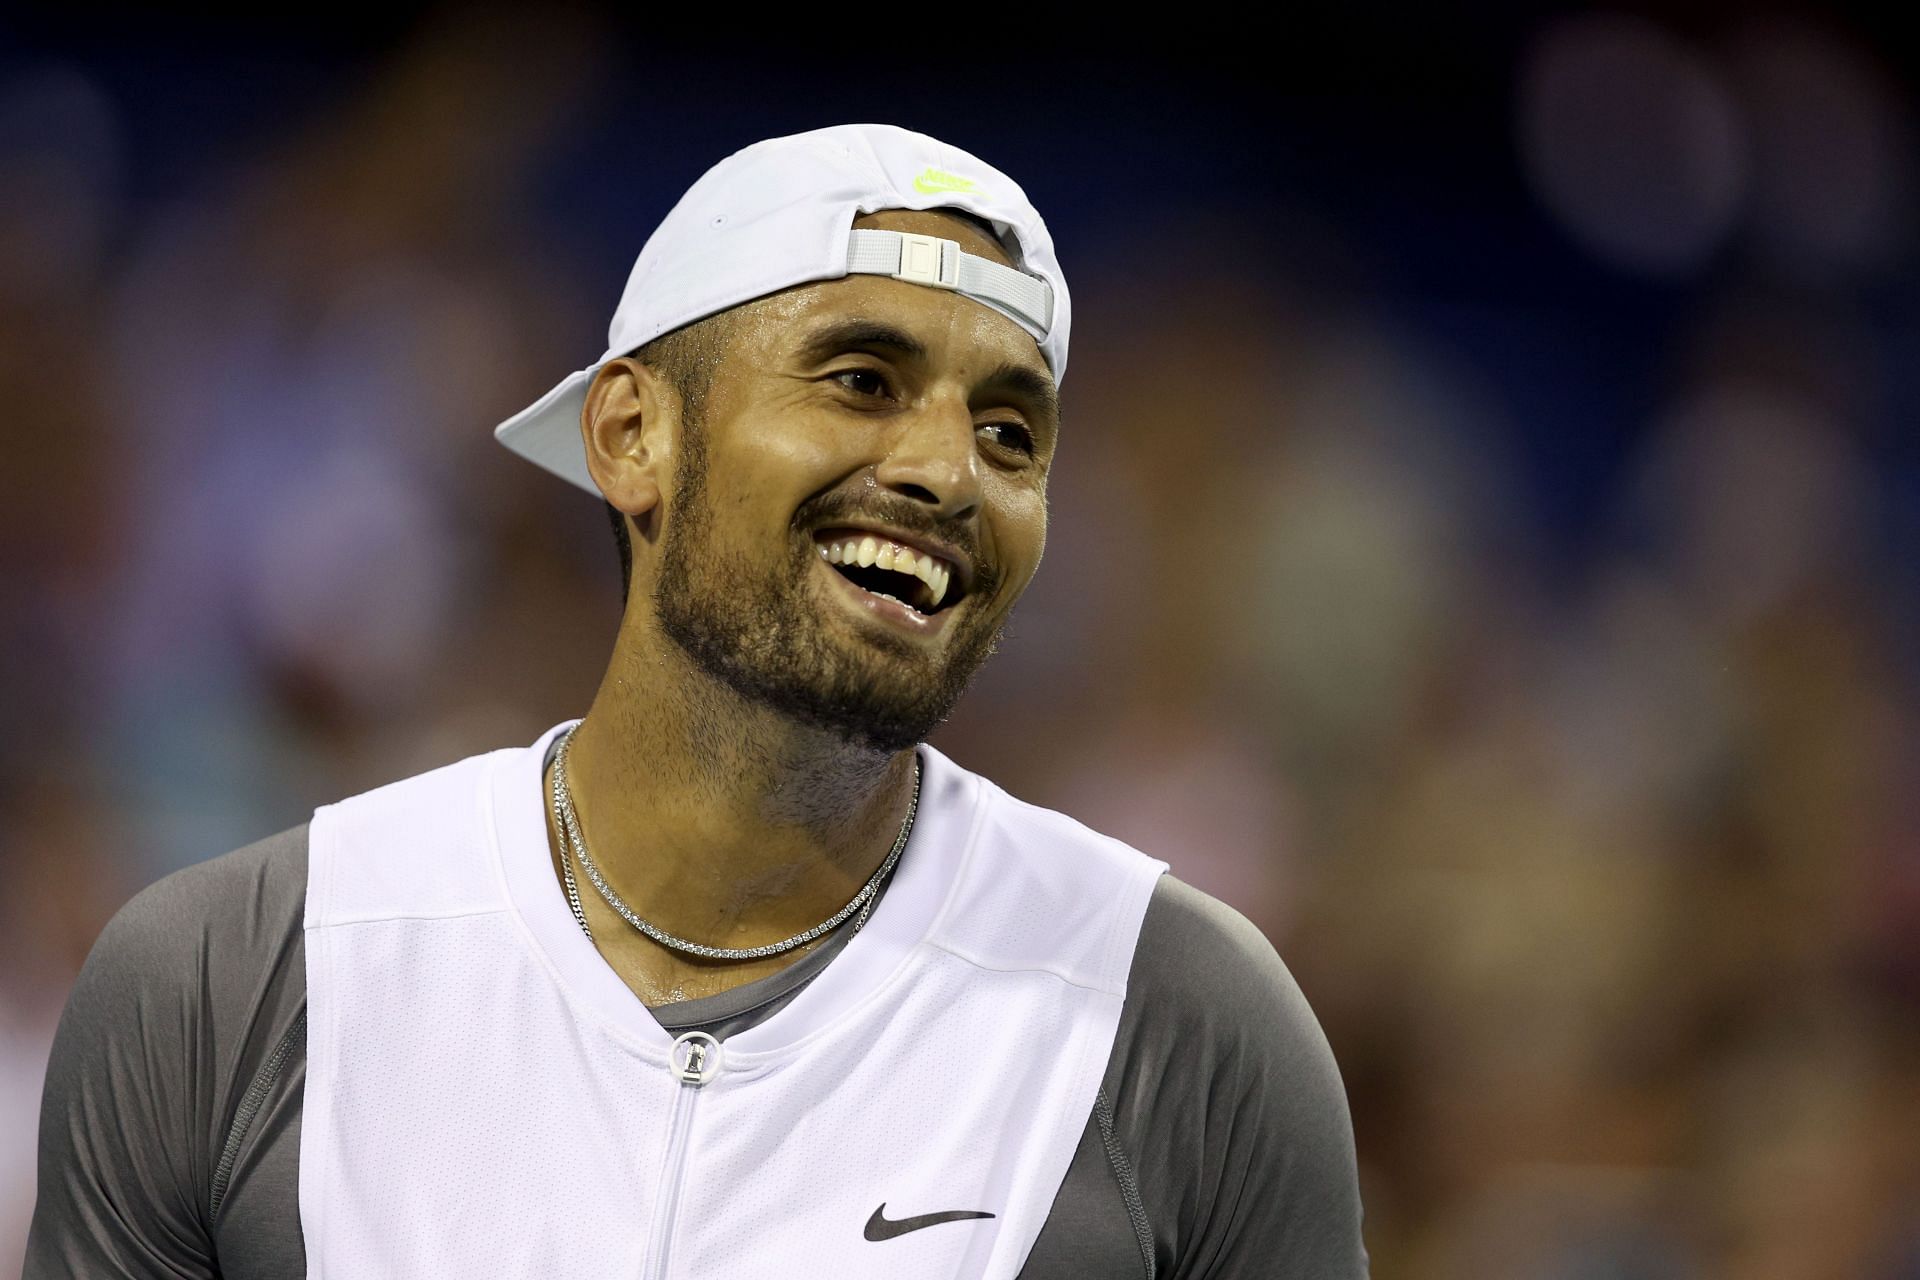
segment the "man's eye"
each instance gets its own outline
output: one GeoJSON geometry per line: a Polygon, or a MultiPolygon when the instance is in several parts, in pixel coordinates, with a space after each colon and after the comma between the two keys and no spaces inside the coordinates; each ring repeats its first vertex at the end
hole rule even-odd
{"type": "Polygon", "coordinates": [[[997,434],[997,443],[1004,447],[1026,455],[1032,455],[1035,449],[1035,440],[1031,431],[1023,424],[1016,421],[983,423],[978,430],[997,434]]]}
{"type": "Polygon", "coordinates": [[[882,396],[888,392],[888,384],[885,377],[875,370],[861,368],[840,371],[830,377],[847,389],[863,396],[882,396]]]}

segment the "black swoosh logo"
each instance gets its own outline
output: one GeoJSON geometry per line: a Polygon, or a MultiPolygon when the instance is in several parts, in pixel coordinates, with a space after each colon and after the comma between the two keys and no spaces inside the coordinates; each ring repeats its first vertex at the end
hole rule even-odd
{"type": "Polygon", "coordinates": [[[946,1211],[893,1220],[887,1219],[884,1215],[886,1206],[884,1201],[874,1212],[865,1225],[864,1238],[869,1241],[880,1242],[914,1231],[948,1222],[972,1219],[992,1219],[994,1214],[982,1211],[946,1211]]]}

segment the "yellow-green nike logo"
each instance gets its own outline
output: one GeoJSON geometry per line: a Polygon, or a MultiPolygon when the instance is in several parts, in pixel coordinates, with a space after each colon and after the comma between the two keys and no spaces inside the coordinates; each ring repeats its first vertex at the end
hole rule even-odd
{"type": "Polygon", "coordinates": [[[969,193],[975,190],[977,183],[973,180],[928,167],[912,181],[915,190],[923,194],[954,193],[969,193]]]}

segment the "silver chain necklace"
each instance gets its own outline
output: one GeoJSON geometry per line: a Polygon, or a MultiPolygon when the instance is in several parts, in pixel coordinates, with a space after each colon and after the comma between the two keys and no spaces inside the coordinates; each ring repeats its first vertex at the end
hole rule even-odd
{"type": "Polygon", "coordinates": [[[742,960],[763,958],[797,948],[834,929],[858,912],[853,932],[864,926],[880,887],[904,850],[916,815],[921,779],[920,760],[915,752],[913,787],[907,814],[889,854],[871,878],[847,904],[827,920],[783,941],[749,948],[717,948],[679,938],[642,919],[611,888],[587,851],[568,787],[566,768],[568,751],[577,723],[561,739],[553,763],[552,800],[554,815],[566,843],[561,859],[564,884],[572,912],[589,940],[593,937],[580,901],[571,863],[575,858],[608,905],[636,929],[663,947],[709,959],[742,960]]]}

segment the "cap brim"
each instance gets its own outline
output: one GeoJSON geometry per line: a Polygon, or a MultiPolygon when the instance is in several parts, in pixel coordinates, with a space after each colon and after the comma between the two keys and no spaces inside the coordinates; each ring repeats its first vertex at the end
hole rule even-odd
{"type": "Polygon", "coordinates": [[[595,496],[601,495],[587,467],[580,422],[588,386],[599,365],[595,365],[570,375],[532,405],[502,423],[495,430],[496,440],[517,454],[595,496]]]}

